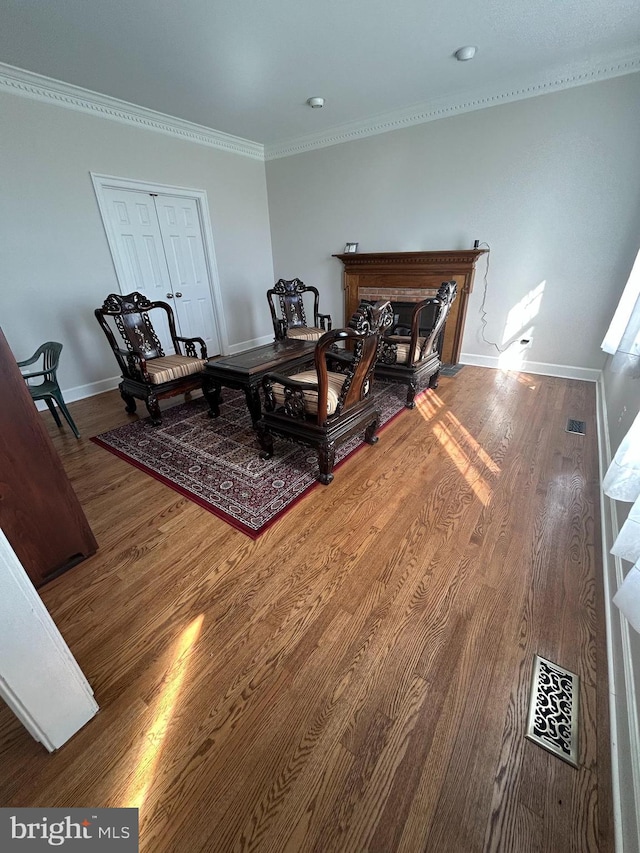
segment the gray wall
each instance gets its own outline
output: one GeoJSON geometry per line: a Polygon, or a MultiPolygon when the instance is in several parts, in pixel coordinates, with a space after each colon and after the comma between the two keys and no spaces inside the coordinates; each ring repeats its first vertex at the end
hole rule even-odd
{"type": "MultiPolygon", "coordinates": [[[[486,337],[502,346],[504,329],[513,321],[513,339],[532,338],[524,358],[537,363],[599,369],[605,364],[600,343],[634,257],[640,230],[640,73],[483,110],[266,163],[275,277],[297,276],[320,287],[325,308],[342,320],[341,262],[330,257],[350,241],[358,241],[362,252],[472,248],[474,238],[492,246],[488,281],[486,337]],[[521,312],[529,294],[545,282],[538,313],[528,322],[521,312]]],[[[498,357],[496,349],[481,341],[479,314],[483,288],[484,262],[479,262],[463,343],[463,353],[485,357],[498,357]]]]}
{"type": "Polygon", "coordinates": [[[28,357],[44,340],[59,340],[64,346],[59,377],[63,389],[90,390],[118,373],[116,363],[92,313],[118,286],[89,172],[206,190],[211,215],[213,236],[230,345],[272,334],[264,292],[274,282],[264,167],[262,162],[68,109],[0,93],[2,128],[0,167],[0,231],[2,235],[0,263],[0,324],[17,359],[28,357]]]}
{"type": "MultiPolygon", "coordinates": [[[[207,190],[230,344],[241,344],[271,335],[264,292],[275,278],[298,276],[322,289],[322,308],[343,321],[342,266],[331,254],[342,250],[346,241],[358,241],[362,252],[470,247],[476,238],[491,244],[485,337],[503,346],[504,329],[515,316],[512,339],[532,338],[524,356],[529,362],[599,369],[605,363],[599,344],[635,254],[640,226],[640,110],[640,75],[634,75],[479,111],[266,163],[260,162],[149,131],[8,94],[0,94],[3,125],[0,164],[0,228],[3,236],[0,261],[0,323],[18,359],[27,356],[45,339],[59,339],[65,346],[60,379],[64,389],[93,386],[116,375],[115,365],[91,313],[118,286],[88,172],[93,172],[207,190]],[[538,313],[526,322],[521,310],[527,296],[545,281],[538,313]]],[[[481,340],[479,311],[482,298],[484,261],[480,262],[469,310],[462,352],[485,359],[496,358],[496,349],[481,340]]]]}

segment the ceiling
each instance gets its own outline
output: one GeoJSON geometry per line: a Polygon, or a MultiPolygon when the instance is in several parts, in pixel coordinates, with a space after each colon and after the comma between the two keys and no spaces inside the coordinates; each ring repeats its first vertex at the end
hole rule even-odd
{"type": "Polygon", "coordinates": [[[640,2],[629,0],[431,0],[270,0],[0,0],[0,61],[21,68],[249,140],[271,146],[433,103],[444,104],[490,92],[497,96],[519,87],[543,86],[592,69],[640,57],[640,2]],[[452,56],[457,48],[470,44],[479,46],[475,60],[458,63],[452,56]],[[313,110],[305,104],[309,96],[325,97],[325,107],[313,110]]]}

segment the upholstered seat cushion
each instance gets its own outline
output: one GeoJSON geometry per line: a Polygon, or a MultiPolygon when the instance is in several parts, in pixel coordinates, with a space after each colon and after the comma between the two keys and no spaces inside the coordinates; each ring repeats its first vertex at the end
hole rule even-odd
{"type": "MultiPolygon", "coordinates": [[[[346,377],[344,374],[335,373],[330,371],[327,373],[329,385],[327,399],[327,415],[333,414],[336,411],[339,395],[346,377]]],[[[318,406],[318,391],[304,390],[303,395],[305,403],[305,411],[310,414],[317,414],[318,406]]],[[[316,369],[312,369],[296,374],[290,378],[297,381],[317,384],[318,380],[316,369]]],[[[274,396],[278,405],[283,405],[285,398],[285,391],[284,386],[278,383],[274,383],[273,388],[274,396]]]]}
{"type": "Polygon", "coordinates": [[[206,361],[201,359],[179,355],[172,355],[152,359],[147,361],[147,370],[152,384],[160,384],[200,372],[204,368],[206,361]]]}
{"type": "Polygon", "coordinates": [[[297,326],[286,329],[287,331],[286,336],[290,338],[309,341],[314,341],[319,339],[325,332],[323,329],[315,327],[297,326]]]}
{"type": "MultiPolygon", "coordinates": [[[[409,364],[410,337],[396,336],[392,336],[387,340],[396,347],[396,364],[409,364]]],[[[413,354],[411,362],[415,361],[419,354],[419,350],[426,338],[418,338],[417,352],[413,354]]]]}

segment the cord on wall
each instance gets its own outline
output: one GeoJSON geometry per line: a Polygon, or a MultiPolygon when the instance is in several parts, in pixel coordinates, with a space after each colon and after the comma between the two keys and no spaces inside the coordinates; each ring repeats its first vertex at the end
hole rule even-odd
{"type": "Polygon", "coordinates": [[[504,353],[507,349],[517,342],[513,341],[505,347],[502,348],[496,343],[487,339],[485,335],[485,331],[487,324],[487,313],[485,309],[485,304],[487,295],[488,283],[488,276],[490,264],[490,245],[486,242],[480,242],[476,240],[474,243],[474,248],[486,247],[488,251],[486,255],[486,266],[484,276],[483,298],[480,308],[480,317],[481,327],[480,334],[482,341],[489,345],[494,347],[500,354],[504,353]]]}

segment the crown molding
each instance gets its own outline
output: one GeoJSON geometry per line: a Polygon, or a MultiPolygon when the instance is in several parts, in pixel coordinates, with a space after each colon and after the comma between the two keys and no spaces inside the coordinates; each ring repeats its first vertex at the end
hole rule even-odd
{"type": "Polygon", "coordinates": [[[365,120],[351,122],[328,130],[265,146],[265,160],[274,160],[313,150],[331,146],[420,124],[460,114],[563,90],[640,71],[640,51],[636,50],[586,64],[566,66],[542,77],[523,79],[506,88],[484,87],[468,92],[436,99],[400,110],[378,115],[365,120]]]}
{"type": "Polygon", "coordinates": [[[46,103],[54,103],[60,106],[132,126],[162,133],[184,140],[263,161],[264,157],[264,148],[262,144],[231,135],[95,92],[9,65],[0,62],[0,90],[46,103]]]}
{"type": "Polygon", "coordinates": [[[170,136],[261,161],[278,159],[477,110],[567,89],[640,71],[640,51],[636,50],[579,65],[567,66],[543,77],[524,79],[504,89],[487,86],[473,91],[444,97],[359,121],[350,122],[328,130],[266,145],[235,136],[44,76],[0,62],[0,91],[68,108],[132,126],[166,134],[170,136]]]}

